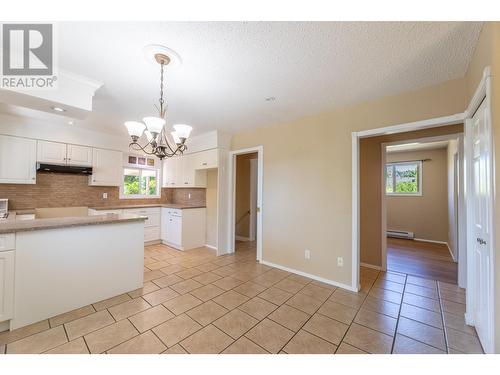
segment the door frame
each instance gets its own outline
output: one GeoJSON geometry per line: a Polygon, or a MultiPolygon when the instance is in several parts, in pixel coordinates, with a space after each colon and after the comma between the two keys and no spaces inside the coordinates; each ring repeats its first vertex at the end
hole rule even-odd
{"type": "Polygon", "coordinates": [[[250,241],[256,241],[256,225],[257,213],[256,209],[258,206],[257,202],[257,198],[258,194],[257,195],[258,165],[258,159],[250,159],[250,214],[249,233],[249,237],[250,241]]]}
{"type": "MultiPolygon", "coordinates": [[[[433,142],[458,139],[457,154],[458,159],[463,160],[465,157],[463,148],[461,145],[464,134],[462,133],[453,133],[455,134],[450,134],[438,136],[415,138],[404,140],[382,143],[381,172],[384,173],[387,155],[387,146],[394,145],[400,145],[417,142],[433,142]]],[[[382,212],[382,226],[381,230],[382,242],[382,261],[381,270],[386,271],[387,269],[387,237],[386,233],[387,227],[387,197],[385,193],[385,180],[382,176],[381,202],[382,212]]],[[[466,213],[465,208],[465,202],[464,189],[460,188],[457,195],[455,190],[453,191],[458,203],[458,209],[455,214],[455,219],[462,216],[465,217],[466,213]]],[[[462,238],[463,243],[456,242],[457,248],[460,249],[461,247],[466,248],[466,239],[462,238]]],[[[457,257],[455,261],[459,263],[467,257],[465,251],[462,258],[458,252],[457,257]]],[[[467,228],[465,221],[461,221],[459,230],[466,232],[467,228]]],[[[461,271],[459,265],[457,283],[458,285],[461,277],[461,271]]],[[[463,170],[459,171],[459,177],[463,172],[463,170]]],[[[466,287],[464,285],[460,287],[466,287]]]]}
{"type": "Polygon", "coordinates": [[[262,261],[262,236],[263,196],[263,145],[231,151],[229,153],[229,164],[228,168],[229,180],[229,192],[228,196],[229,222],[228,239],[229,249],[228,253],[235,253],[235,221],[236,209],[235,205],[236,193],[236,156],[251,153],[257,153],[257,206],[260,211],[257,215],[257,224],[256,233],[257,241],[256,258],[258,262],[262,261]]]}
{"type": "MultiPolygon", "coordinates": [[[[465,112],[465,145],[466,187],[470,192],[473,183],[471,163],[472,159],[472,139],[471,128],[472,118],[476,111],[484,100],[486,105],[486,114],[487,128],[490,132],[489,141],[490,156],[489,171],[491,178],[489,189],[491,193],[489,199],[489,203],[492,208],[488,219],[491,230],[488,240],[490,244],[490,285],[492,286],[489,297],[491,309],[488,313],[491,325],[486,342],[482,342],[483,348],[486,353],[495,353],[495,347],[494,335],[495,327],[495,321],[494,317],[495,305],[494,284],[495,286],[495,237],[494,233],[495,223],[495,182],[494,178],[495,174],[495,153],[492,134],[491,121],[491,75],[489,67],[484,70],[482,79],[478,87],[465,112]]],[[[472,221],[468,219],[467,226],[467,276],[466,307],[465,320],[467,324],[471,325],[475,324],[473,311],[475,306],[474,289],[474,283],[477,276],[475,271],[476,267],[473,261],[474,237],[474,229],[472,221]]],[[[472,196],[467,194],[467,212],[473,212],[474,208],[474,204],[472,196]]]]}
{"type": "Polygon", "coordinates": [[[362,131],[356,132],[352,132],[352,283],[351,288],[359,292],[360,286],[359,276],[360,272],[360,200],[359,173],[360,169],[359,144],[361,138],[413,131],[461,123],[465,120],[465,113],[459,113],[453,115],[434,118],[413,122],[362,131]]]}

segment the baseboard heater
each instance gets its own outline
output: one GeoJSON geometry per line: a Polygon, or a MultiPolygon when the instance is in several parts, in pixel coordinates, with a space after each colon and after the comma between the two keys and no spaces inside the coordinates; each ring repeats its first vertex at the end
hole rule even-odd
{"type": "Polygon", "coordinates": [[[387,237],[396,238],[410,239],[414,239],[414,233],[412,232],[406,231],[402,231],[388,230],[387,233],[387,237]]]}

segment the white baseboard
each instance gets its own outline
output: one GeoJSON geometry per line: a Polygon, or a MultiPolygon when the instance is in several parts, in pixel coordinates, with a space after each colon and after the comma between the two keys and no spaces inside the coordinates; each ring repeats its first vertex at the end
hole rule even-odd
{"type": "Polygon", "coordinates": [[[10,329],[10,320],[2,322],[0,322],[0,332],[7,331],[10,329]]]}
{"type": "Polygon", "coordinates": [[[217,251],[219,249],[215,246],[209,245],[210,244],[205,244],[204,246],[217,251]]]}
{"type": "Polygon", "coordinates": [[[241,241],[247,242],[251,240],[249,237],[240,236],[236,235],[235,238],[236,240],[241,241]]]}
{"type": "Polygon", "coordinates": [[[446,245],[448,249],[452,259],[456,264],[457,262],[457,261],[450,247],[448,242],[444,241],[429,240],[427,239],[416,238],[413,240],[418,241],[432,243],[441,244],[446,245]]]}
{"type": "Polygon", "coordinates": [[[361,262],[360,265],[364,267],[373,269],[381,271],[382,269],[382,267],[380,266],[378,266],[366,263],[361,262]]]}
{"type": "Polygon", "coordinates": [[[348,285],[331,280],[327,279],[321,277],[297,270],[293,269],[277,264],[265,261],[266,260],[261,260],[260,263],[265,265],[285,271],[309,278],[317,281],[337,287],[348,290],[354,292],[358,292],[358,289],[348,285]]]}
{"type": "Polygon", "coordinates": [[[447,245],[447,242],[443,241],[430,240],[426,239],[418,238],[414,238],[414,241],[418,241],[432,243],[442,244],[447,245]]]}

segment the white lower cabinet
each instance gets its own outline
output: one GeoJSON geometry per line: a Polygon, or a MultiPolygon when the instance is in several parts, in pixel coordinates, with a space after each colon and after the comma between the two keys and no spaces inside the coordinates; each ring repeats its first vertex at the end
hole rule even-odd
{"type": "Polygon", "coordinates": [[[147,216],[147,220],[145,220],[144,226],[144,242],[159,241],[160,239],[160,207],[155,207],[151,208],[124,209],[123,212],[128,213],[135,214],[143,216],[147,216]]]}
{"type": "Polygon", "coordinates": [[[14,292],[14,275],[15,253],[14,249],[9,251],[0,251],[0,322],[2,322],[11,319],[13,316],[14,292]]]}
{"type": "Polygon", "coordinates": [[[174,248],[181,250],[186,250],[203,246],[205,245],[206,229],[205,223],[206,219],[206,212],[205,208],[174,209],[168,208],[161,208],[161,238],[162,242],[174,248]]]}

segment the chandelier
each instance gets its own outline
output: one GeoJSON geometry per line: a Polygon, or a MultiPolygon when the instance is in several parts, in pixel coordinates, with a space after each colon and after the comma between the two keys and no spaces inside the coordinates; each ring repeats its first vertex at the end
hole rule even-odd
{"type": "Polygon", "coordinates": [[[170,142],[167,137],[167,131],[165,127],[166,121],[165,119],[167,108],[164,98],[164,69],[171,61],[170,57],[163,53],[155,53],[154,57],[156,61],[160,66],[160,91],[159,106],[155,105],[158,112],[158,116],[143,117],[142,122],[136,121],[126,121],[124,124],[132,140],[128,148],[138,151],[141,151],[148,155],[152,155],[156,156],[161,160],[166,157],[171,157],[182,154],[187,150],[186,141],[191,133],[192,127],[184,124],[175,124],[171,133],[175,146],[171,146],[170,142]],[[141,146],[138,139],[145,133],[147,140],[147,144],[141,146]]]}

